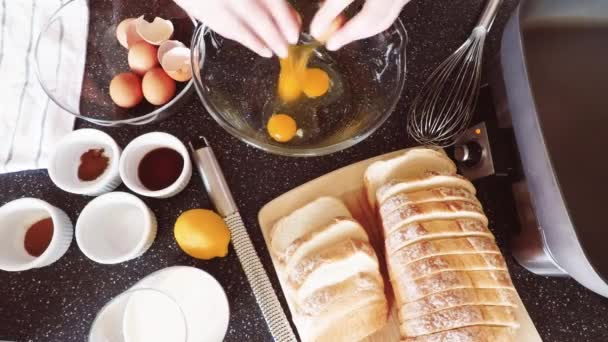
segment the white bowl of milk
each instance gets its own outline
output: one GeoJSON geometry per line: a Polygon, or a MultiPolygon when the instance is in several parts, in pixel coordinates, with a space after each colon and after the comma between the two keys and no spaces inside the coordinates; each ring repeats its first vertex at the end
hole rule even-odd
{"type": "Polygon", "coordinates": [[[200,269],[184,266],[174,266],[154,272],[141,280],[128,290],[108,302],[98,313],[89,332],[88,342],[167,342],[197,342],[201,341],[216,342],[222,341],[227,331],[229,319],[229,310],[228,301],[224,291],[215,278],[200,269]]]}

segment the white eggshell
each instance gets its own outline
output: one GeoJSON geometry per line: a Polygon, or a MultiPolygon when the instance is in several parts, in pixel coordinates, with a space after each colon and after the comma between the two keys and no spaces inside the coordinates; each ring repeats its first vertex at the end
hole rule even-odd
{"type": "Polygon", "coordinates": [[[174,27],[171,21],[163,19],[164,18],[157,17],[151,22],[145,21],[144,16],[140,16],[140,17],[136,19],[135,25],[137,33],[147,42],[154,45],[159,45],[170,38],[174,31],[174,27]]]}
{"type": "Polygon", "coordinates": [[[164,53],[161,63],[162,68],[169,76],[175,80],[180,82],[184,82],[190,80],[192,76],[190,61],[190,49],[186,47],[176,47],[164,53]]]}
{"type": "Polygon", "coordinates": [[[136,18],[127,18],[120,22],[116,29],[116,35],[117,39],[122,46],[128,49],[129,47],[143,39],[137,32],[135,25],[136,21],[136,18]]]}
{"type": "Polygon", "coordinates": [[[163,58],[164,54],[170,50],[176,48],[184,48],[187,46],[186,45],[179,41],[175,40],[169,40],[165,41],[160,45],[158,49],[157,56],[159,63],[161,63],[163,58]]]}

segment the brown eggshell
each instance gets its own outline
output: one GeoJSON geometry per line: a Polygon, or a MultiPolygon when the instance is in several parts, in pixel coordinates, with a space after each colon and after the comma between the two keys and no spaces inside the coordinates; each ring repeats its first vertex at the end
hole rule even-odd
{"type": "Polygon", "coordinates": [[[116,35],[117,39],[121,45],[127,49],[138,42],[144,39],[137,33],[135,25],[135,18],[128,18],[120,22],[116,29],[116,35]]]}
{"type": "Polygon", "coordinates": [[[191,79],[192,75],[190,64],[190,49],[186,47],[175,47],[164,53],[162,58],[161,65],[164,71],[172,78],[177,81],[181,82],[185,82],[191,79]]]}
{"type": "Polygon", "coordinates": [[[145,20],[144,16],[140,16],[135,22],[136,31],[144,40],[151,44],[155,45],[159,45],[165,41],[171,38],[174,31],[174,27],[171,21],[158,17],[156,17],[151,23],[145,20]]]}

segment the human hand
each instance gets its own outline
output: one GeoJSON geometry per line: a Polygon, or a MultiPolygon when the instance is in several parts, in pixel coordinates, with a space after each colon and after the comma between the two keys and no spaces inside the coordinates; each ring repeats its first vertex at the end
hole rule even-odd
{"type": "Polygon", "coordinates": [[[404,5],[410,0],[366,0],[360,12],[347,22],[340,28],[328,37],[324,37],[327,31],[331,29],[332,23],[354,0],[326,0],[321,6],[311,22],[310,31],[311,35],[317,39],[326,38],[326,46],[328,50],[336,50],[353,41],[370,37],[383,31],[389,28],[396,19],[404,5]]]}
{"type": "Polygon", "coordinates": [[[263,57],[270,57],[275,54],[282,58],[288,57],[288,44],[296,44],[298,40],[301,26],[297,12],[290,6],[286,0],[176,0],[174,1],[192,16],[200,20],[215,32],[229,39],[237,41],[263,57]]]}

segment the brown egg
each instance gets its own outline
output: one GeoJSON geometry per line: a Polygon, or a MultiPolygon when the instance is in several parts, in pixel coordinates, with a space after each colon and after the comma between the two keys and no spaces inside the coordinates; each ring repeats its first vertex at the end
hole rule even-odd
{"type": "Polygon", "coordinates": [[[143,94],[147,101],[155,105],[162,105],[170,101],[174,96],[176,92],[176,82],[171,78],[160,68],[154,68],[146,73],[143,78],[142,85],[143,94]]]}
{"type": "Polygon", "coordinates": [[[142,75],[159,64],[157,57],[157,47],[148,43],[144,41],[140,41],[131,46],[128,53],[128,64],[132,71],[140,75],[142,75]]]}
{"type": "Polygon", "coordinates": [[[112,80],[109,87],[109,93],[112,100],[117,106],[125,108],[132,108],[141,102],[143,98],[142,87],[142,83],[139,76],[128,72],[116,75],[112,80]]]}

